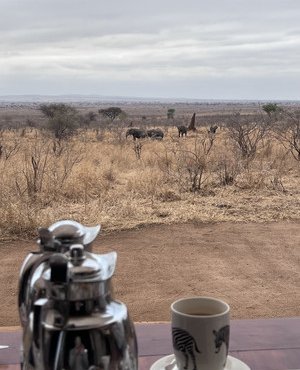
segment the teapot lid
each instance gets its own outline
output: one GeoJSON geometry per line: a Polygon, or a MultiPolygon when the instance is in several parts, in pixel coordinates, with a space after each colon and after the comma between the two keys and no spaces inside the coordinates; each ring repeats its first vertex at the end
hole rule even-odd
{"type": "Polygon", "coordinates": [[[75,221],[71,220],[61,220],[51,225],[48,229],[55,238],[70,239],[76,238],[82,240],[83,245],[89,244],[94,241],[100,230],[101,226],[99,225],[92,227],[83,226],[83,225],[75,221]]]}
{"type": "Polygon", "coordinates": [[[49,280],[51,275],[56,276],[64,276],[61,282],[65,282],[70,278],[72,282],[103,281],[111,278],[115,270],[117,256],[117,252],[111,252],[106,254],[98,255],[85,251],[83,245],[77,244],[71,246],[70,250],[64,254],[56,253],[51,256],[49,260],[50,268],[44,271],[43,275],[46,280],[49,280]]]}
{"type": "Polygon", "coordinates": [[[114,272],[116,263],[117,256],[117,252],[111,252],[106,254],[98,255],[85,251],[82,245],[75,245],[71,246],[70,250],[65,254],[68,256],[70,273],[73,281],[83,280],[92,278],[92,276],[97,280],[102,280],[102,281],[110,279],[114,272]]]}
{"type": "Polygon", "coordinates": [[[70,250],[65,254],[68,256],[70,273],[72,280],[75,281],[89,279],[93,277],[99,280],[102,267],[92,253],[85,253],[83,245],[76,244],[71,246],[70,250]]]}

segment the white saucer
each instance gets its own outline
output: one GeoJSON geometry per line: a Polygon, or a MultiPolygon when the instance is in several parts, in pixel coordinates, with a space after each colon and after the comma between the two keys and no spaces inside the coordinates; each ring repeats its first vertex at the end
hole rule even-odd
{"type": "MultiPolygon", "coordinates": [[[[150,370],[178,370],[174,354],[170,355],[168,355],[158,360],[151,366],[150,370]]],[[[250,370],[250,368],[245,363],[234,357],[228,355],[226,365],[224,369],[225,370],[250,370]]]]}

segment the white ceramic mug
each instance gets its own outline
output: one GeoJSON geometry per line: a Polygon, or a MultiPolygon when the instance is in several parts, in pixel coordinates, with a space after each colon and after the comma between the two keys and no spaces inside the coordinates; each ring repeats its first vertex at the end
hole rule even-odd
{"type": "Polygon", "coordinates": [[[228,352],[229,340],[230,318],[229,316],[230,308],[228,304],[218,299],[207,297],[192,297],[190,298],[185,298],[175,301],[171,306],[172,336],[174,353],[176,358],[177,366],[179,370],[221,370],[225,368],[228,352]]]}

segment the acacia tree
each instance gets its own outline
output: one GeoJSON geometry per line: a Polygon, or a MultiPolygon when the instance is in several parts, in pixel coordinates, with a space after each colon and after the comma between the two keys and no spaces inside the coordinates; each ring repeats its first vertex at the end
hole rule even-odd
{"type": "Polygon", "coordinates": [[[117,107],[111,107],[104,109],[100,109],[98,112],[106,118],[109,118],[112,122],[118,117],[122,114],[126,115],[125,114],[125,113],[121,108],[117,107]]]}
{"type": "Polygon", "coordinates": [[[279,113],[283,112],[283,109],[280,107],[275,103],[269,103],[262,106],[263,111],[265,111],[268,115],[270,117],[279,113]]]}
{"type": "Polygon", "coordinates": [[[75,132],[78,127],[79,122],[79,118],[78,111],[73,107],[69,105],[63,104],[52,104],[48,105],[44,104],[40,106],[40,109],[47,118],[48,118],[47,129],[52,132],[55,138],[59,140],[66,139],[72,136],[75,132]]]}
{"type": "Polygon", "coordinates": [[[77,110],[73,107],[65,104],[52,104],[48,105],[44,104],[40,106],[40,109],[48,119],[46,128],[50,131],[53,136],[53,146],[52,148],[55,155],[59,156],[63,153],[64,149],[64,142],[75,134],[80,122],[80,117],[77,110]]]}
{"type": "Polygon", "coordinates": [[[174,119],[175,113],[175,109],[173,108],[169,108],[167,112],[167,118],[170,119],[174,119]]]}

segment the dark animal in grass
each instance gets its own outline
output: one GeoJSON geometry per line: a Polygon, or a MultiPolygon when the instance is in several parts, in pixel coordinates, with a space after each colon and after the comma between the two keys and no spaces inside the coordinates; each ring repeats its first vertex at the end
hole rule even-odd
{"type": "Polygon", "coordinates": [[[147,131],[147,136],[150,138],[154,140],[162,140],[164,136],[164,134],[162,130],[158,129],[151,129],[147,131]]]}
{"type": "Polygon", "coordinates": [[[208,129],[208,133],[213,134],[215,134],[217,129],[218,129],[218,126],[216,125],[214,126],[210,126],[209,131],[208,129]]]}
{"type": "Polygon", "coordinates": [[[185,126],[177,126],[179,137],[183,137],[184,135],[187,136],[187,134],[188,128],[185,126]]]}
{"type": "Polygon", "coordinates": [[[134,140],[142,138],[145,138],[147,135],[145,131],[140,129],[135,128],[131,128],[127,130],[126,135],[126,139],[128,136],[132,136],[133,137],[133,141],[134,140]]]}

